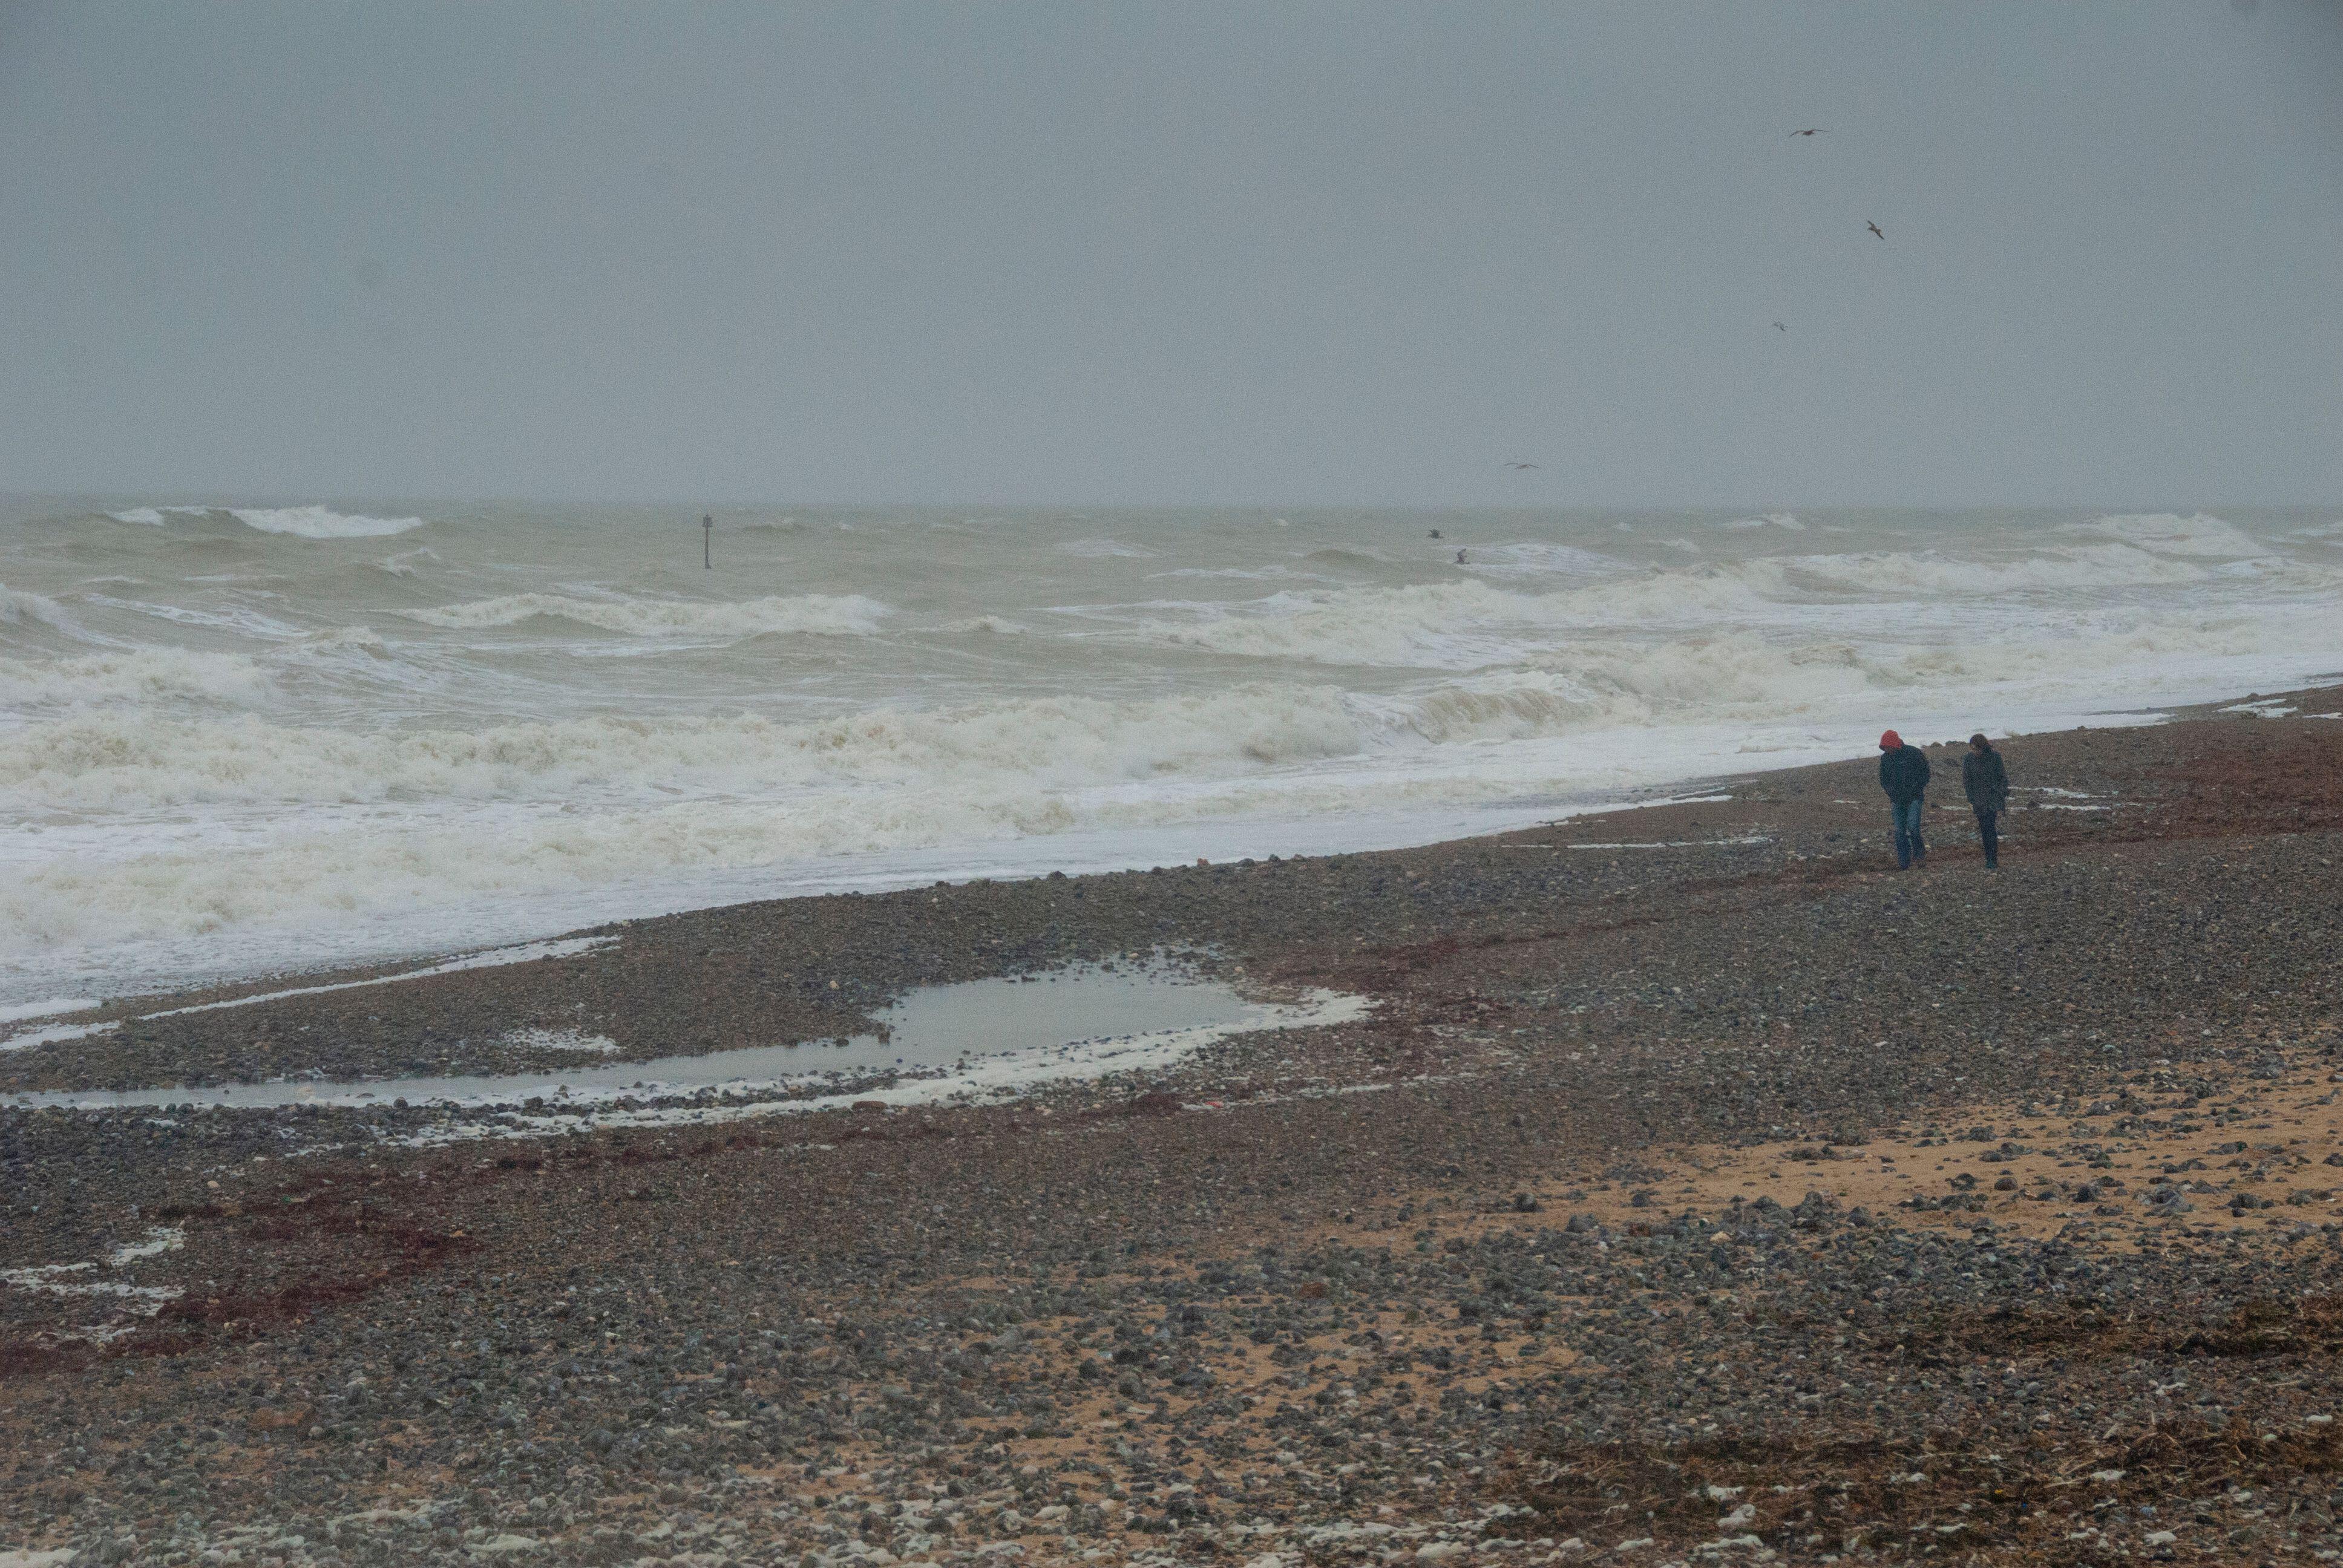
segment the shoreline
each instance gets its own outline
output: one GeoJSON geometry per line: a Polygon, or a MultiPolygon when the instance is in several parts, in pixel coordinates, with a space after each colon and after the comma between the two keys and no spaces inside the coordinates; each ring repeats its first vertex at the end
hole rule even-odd
{"type": "Polygon", "coordinates": [[[2296,1561],[2342,1549],[2328,1363],[2343,1335],[2343,690],[2317,689],[2282,719],[2236,712],[2009,740],[2017,812],[1998,872],[1983,871],[1966,810],[1946,812],[1927,871],[1895,874],[1867,760],[1745,777],[1730,799],[1682,802],[1409,850],[771,903],[639,922],[573,956],[180,1015],[114,1038],[115,1069],[479,1054],[511,1027],[565,1021],[666,1047],[842,1028],[900,989],[1139,951],[1196,950],[1242,989],[1322,988],[1376,1003],[1344,1022],[1224,1037],[1138,1074],[1041,1084],[1003,1103],[839,1106],[702,1127],[618,1127],[537,1138],[426,1108],[0,1112],[0,1548],[286,1563],[640,1562],[884,1568],[889,1562],[1363,1564],[1901,1561],[1926,1543],[1996,1563],[2070,1560],[2092,1542],[2153,1559],[2296,1561]]]}
{"type": "MultiPolygon", "coordinates": [[[[75,1009],[53,1004],[0,1027],[0,1093],[209,1087],[218,1083],[267,1081],[242,1073],[131,1079],[75,1074],[64,1060],[95,1047],[103,1055],[105,1036],[181,1014],[265,1004],[283,995],[410,983],[447,972],[499,966],[624,940],[631,932],[698,921],[716,923],[786,905],[826,905],[840,900],[913,900],[917,894],[1027,886],[1045,881],[1110,882],[1119,878],[1182,872],[1178,865],[1075,873],[1057,871],[759,898],[586,925],[478,949],[416,952],[353,965],[275,970],[176,990],[117,995],[75,1009]],[[59,1064],[45,1071],[34,1062],[59,1064]]],[[[1402,858],[1474,844],[1508,842],[1522,836],[1600,819],[1757,798],[1770,778],[1790,781],[1851,764],[1838,761],[1724,772],[1624,791],[1617,799],[1592,801],[1535,822],[1460,838],[1382,849],[1198,864],[1226,867],[1402,858]]],[[[2090,733],[2155,729],[2278,705],[2290,712],[2330,710],[2340,684],[2103,716],[2108,722],[2004,738],[2020,744],[2090,733]],[[2123,719],[2147,719],[2145,726],[2115,722],[2123,719]]],[[[813,1008],[817,1017],[784,1017],[781,1031],[757,1043],[798,1043],[870,1025],[870,1011],[931,980],[920,978],[876,994],[862,987],[865,1011],[843,1020],[835,1008],[813,1008]]],[[[481,1050],[437,1063],[468,1074],[558,1069],[579,1064],[574,1056],[528,1048],[481,1050]]],[[[295,1060],[284,1079],[318,1078],[341,1085],[426,1073],[424,1065],[411,1058],[403,1067],[320,1073],[314,1062],[295,1060]]],[[[1950,741],[1925,744],[1938,772],[1931,794],[1942,813],[1950,741]]],[[[613,1060],[639,1060],[671,1053],[652,1044],[634,1049],[622,1040],[613,1060]]],[[[2090,812],[2089,802],[2035,801],[2036,810],[2090,812]]],[[[526,1019],[510,1026],[515,1032],[565,1027],[568,1023],[526,1019]]],[[[1021,970],[953,972],[952,980],[1021,970]]],[[[1957,766],[1951,770],[1951,791],[1957,793],[1957,766]]]]}
{"type": "MultiPolygon", "coordinates": [[[[1282,853],[1286,859],[1392,852],[1523,829],[1560,817],[1631,809],[1766,773],[1830,764],[1830,746],[1815,735],[1783,749],[1735,758],[1731,733],[1720,731],[1714,746],[1674,757],[1660,777],[1476,802],[1174,822],[1129,829],[1095,827],[1072,832],[786,862],[770,866],[632,878],[591,890],[527,892],[495,900],[462,902],[433,914],[431,930],[416,927],[417,917],[385,910],[381,933],[361,939],[342,931],[323,946],[235,928],[203,940],[154,936],[122,944],[105,958],[41,960],[9,982],[0,1020],[15,1009],[96,994],[112,1001],[221,995],[297,978],[371,974],[445,956],[521,946],[581,932],[784,899],[878,894],[943,882],[1030,879],[1060,872],[1083,878],[1143,867],[1147,845],[1161,864],[1184,864],[1202,854],[1216,862],[1282,853]],[[1755,766],[1717,769],[1715,761],[1738,759],[1755,766]]],[[[2021,712],[2059,722],[2009,732],[2014,736],[2129,726],[2214,710],[2236,698],[2236,688],[2178,681],[2171,700],[2087,709],[2020,702],[2021,712]]],[[[2306,691],[2343,680],[2340,671],[2310,677],[2306,691]]],[[[1592,737],[1611,747],[1633,729],[1592,737]]],[[[1864,737],[1846,738],[1853,755],[1863,756],[1864,737]]],[[[1926,719],[1908,721],[1925,734],[1926,719]]]]}

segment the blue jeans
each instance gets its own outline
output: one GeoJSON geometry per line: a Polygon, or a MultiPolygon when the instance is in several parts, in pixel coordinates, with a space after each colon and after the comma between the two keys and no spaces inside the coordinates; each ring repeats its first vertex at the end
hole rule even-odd
{"type": "Polygon", "coordinates": [[[1909,802],[1891,802],[1895,849],[1900,869],[1908,869],[1916,860],[1925,861],[1926,850],[1922,833],[1924,801],[1916,799],[1909,802]]]}

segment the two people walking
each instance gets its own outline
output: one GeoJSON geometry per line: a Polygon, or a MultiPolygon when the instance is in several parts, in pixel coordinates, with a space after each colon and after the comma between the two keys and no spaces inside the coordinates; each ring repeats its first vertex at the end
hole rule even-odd
{"type": "MultiPolygon", "coordinates": [[[[1880,738],[1879,784],[1890,801],[1895,849],[1900,870],[1926,866],[1926,851],[1923,823],[1926,792],[1931,778],[1930,764],[1922,749],[1906,744],[1893,729],[1880,738]]],[[[1972,736],[1962,766],[1963,789],[1977,819],[1986,867],[1997,866],[1997,818],[2006,808],[2008,778],[2001,757],[1982,732],[1972,736]]]]}

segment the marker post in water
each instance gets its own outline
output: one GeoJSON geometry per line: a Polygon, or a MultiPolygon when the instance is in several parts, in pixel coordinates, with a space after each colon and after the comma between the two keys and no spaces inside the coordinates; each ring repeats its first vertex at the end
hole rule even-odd
{"type": "Polygon", "coordinates": [[[712,515],[703,515],[703,568],[712,570],[712,515]]]}

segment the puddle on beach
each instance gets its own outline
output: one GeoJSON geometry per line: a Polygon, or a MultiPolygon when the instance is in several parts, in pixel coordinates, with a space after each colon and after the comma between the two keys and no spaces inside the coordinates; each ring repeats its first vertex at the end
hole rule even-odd
{"type": "MultiPolygon", "coordinates": [[[[493,1106],[578,1112],[620,1101],[668,1101],[711,1091],[753,1093],[810,1089],[901,1073],[917,1075],[891,1089],[854,1095],[902,1102],[945,1098],[950,1092],[1000,1091],[1023,1083],[1164,1065],[1211,1040],[1243,1031],[1340,1021],[1364,1010],[1364,1000],[1320,991],[1297,1002],[1250,1002],[1227,986],[1170,968],[1079,966],[1029,979],[992,979],[920,989],[876,1016],[886,1033],[858,1036],[842,1046],[808,1043],[511,1074],[351,1081],[299,1080],[203,1089],[173,1088],[117,1092],[66,1091],[11,1096],[0,1104],[80,1108],[206,1106],[259,1109],[296,1105],[368,1106],[392,1103],[493,1106]]],[[[789,1102],[808,1108],[826,1101],[817,1098],[789,1102]]]]}

